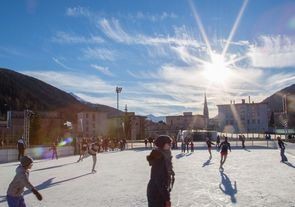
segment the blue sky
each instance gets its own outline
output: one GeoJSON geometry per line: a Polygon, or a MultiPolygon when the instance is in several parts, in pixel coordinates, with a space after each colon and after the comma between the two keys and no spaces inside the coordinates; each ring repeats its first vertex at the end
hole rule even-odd
{"type": "Polygon", "coordinates": [[[45,1],[34,0],[20,1],[0,1],[0,22],[2,29],[0,35],[0,67],[9,68],[42,80],[68,92],[72,92],[86,100],[115,107],[116,103],[115,87],[118,85],[123,87],[120,104],[122,110],[126,103],[130,111],[134,111],[139,114],[149,114],[162,115],[179,114],[185,111],[202,113],[204,92],[207,93],[211,118],[217,111],[216,104],[229,103],[233,98],[237,102],[250,95],[253,101],[260,101],[274,92],[295,82],[295,2],[291,0],[265,0],[253,1],[232,0],[220,1],[215,0],[183,1],[176,0],[158,1],[142,1],[136,0],[118,1],[64,1],[57,0],[45,1]],[[224,62],[229,63],[223,67],[224,62]]]}

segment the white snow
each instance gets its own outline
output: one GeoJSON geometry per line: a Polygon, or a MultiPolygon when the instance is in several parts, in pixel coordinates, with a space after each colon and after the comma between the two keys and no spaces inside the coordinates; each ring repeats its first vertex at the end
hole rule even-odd
{"type": "MultiPolygon", "coordinates": [[[[172,192],[172,206],[188,207],[193,206],[284,206],[295,206],[295,159],[293,155],[287,154],[290,165],[280,163],[279,151],[272,149],[251,149],[247,150],[235,149],[229,155],[228,159],[224,166],[225,170],[223,175],[219,171],[219,153],[213,149],[213,159],[208,164],[208,151],[199,149],[192,154],[186,154],[182,156],[179,150],[173,151],[174,156],[173,161],[176,177],[174,188],[172,192]]],[[[82,162],[76,163],[78,157],[74,156],[53,160],[40,160],[35,162],[29,179],[42,193],[44,200],[40,202],[30,193],[25,195],[27,206],[41,207],[79,207],[83,206],[92,207],[136,207],[147,206],[146,191],[150,170],[146,158],[150,150],[130,150],[122,152],[111,152],[98,155],[97,174],[89,174],[92,166],[92,157],[88,158],[82,162]]],[[[5,197],[7,188],[14,175],[14,171],[17,165],[16,161],[15,163],[0,164],[0,207],[7,207],[5,197]]]]}

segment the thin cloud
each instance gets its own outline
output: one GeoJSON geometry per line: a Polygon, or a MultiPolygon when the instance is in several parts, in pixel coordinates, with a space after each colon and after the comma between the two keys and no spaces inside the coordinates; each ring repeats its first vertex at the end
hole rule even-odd
{"type": "Polygon", "coordinates": [[[266,68],[278,68],[291,67],[295,67],[295,38],[293,37],[277,35],[278,36],[260,36],[257,44],[251,46],[249,50],[248,54],[251,58],[253,66],[257,67],[266,68]]]}
{"type": "Polygon", "coordinates": [[[108,83],[96,76],[92,75],[87,75],[79,73],[68,72],[46,71],[25,71],[21,73],[34,77],[59,88],[68,92],[81,92],[90,93],[94,91],[101,93],[107,93],[111,91],[113,91],[114,86],[113,85],[108,83]]]}
{"type": "Polygon", "coordinates": [[[67,33],[65,32],[56,32],[55,36],[52,37],[52,42],[63,44],[100,44],[105,42],[104,39],[99,36],[95,35],[90,35],[90,37],[81,36],[67,33]]]}
{"type": "Polygon", "coordinates": [[[74,71],[76,71],[74,69],[68,66],[63,63],[58,59],[54,57],[51,59],[57,64],[63,68],[67,70],[74,71]]]}
{"type": "Polygon", "coordinates": [[[91,64],[91,67],[104,74],[105,75],[110,76],[114,76],[114,74],[110,71],[108,67],[105,67],[94,64],[91,64]]]}
{"type": "Polygon", "coordinates": [[[84,58],[91,59],[98,59],[111,61],[115,60],[115,56],[116,56],[114,51],[108,49],[102,48],[95,48],[87,47],[89,48],[82,49],[83,55],[84,58]]]}

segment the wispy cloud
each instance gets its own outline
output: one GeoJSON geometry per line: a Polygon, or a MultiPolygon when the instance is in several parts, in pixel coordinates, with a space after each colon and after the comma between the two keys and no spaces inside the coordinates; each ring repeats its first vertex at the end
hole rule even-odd
{"type": "MultiPolygon", "coordinates": [[[[172,19],[179,18],[177,17],[179,16],[172,12],[163,12],[158,14],[154,14],[145,12],[138,11],[137,13],[133,14],[123,15],[129,19],[147,20],[150,21],[154,22],[158,21],[162,21],[168,19],[172,19]]],[[[121,14],[120,16],[122,16],[121,14]]]]}
{"type": "Polygon", "coordinates": [[[114,74],[110,71],[108,67],[105,67],[94,64],[91,64],[91,67],[95,69],[105,75],[110,76],[114,76],[114,74]]]}
{"type": "Polygon", "coordinates": [[[134,41],[122,28],[117,19],[112,19],[112,21],[111,22],[104,18],[105,19],[100,20],[99,23],[100,27],[107,37],[118,42],[130,43],[134,41]]]}
{"type": "Polygon", "coordinates": [[[98,59],[111,61],[115,60],[115,58],[116,56],[114,51],[108,49],[102,48],[95,48],[87,47],[89,48],[82,49],[82,50],[84,57],[84,58],[91,59],[98,59]]]}
{"type": "Polygon", "coordinates": [[[295,67],[295,37],[276,35],[278,36],[260,36],[258,42],[250,47],[248,55],[251,57],[253,66],[257,67],[266,68],[278,68],[291,67],[295,67]]]}
{"type": "Polygon", "coordinates": [[[47,83],[57,87],[68,92],[79,92],[90,93],[94,91],[98,93],[107,93],[112,92],[115,86],[106,82],[98,77],[93,75],[86,75],[81,73],[67,72],[45,71],[25,71],[21,73],[37,78],[47,83]]]}
{"type": "Polygon", "coordinates": [[[104,39],[99,36],[95,35],[90,35],[90,37],[81,36],[73,34],[71,34],[64,32],[58,31],[60,32],[56,32],[56,34],[52,37],[52,41],[57,43],[66,44],[99,44],[104,42],[104,39]]]}
{"type": "Polygon", "coordinates": [[[91,17],[93,15],[89,10],[89,9],[83,7],[77,6],[79,7],[70,7],[66,9],[66,15],[69,16],[84,16],[91,17]]]}
{"type": "Polygon", "coordinates": [[[52,60],[57,64],[63,68],[67,70],[74,71],[74,69],[68,66],[63,63],[57,58],[53,57],[52,60]]]}

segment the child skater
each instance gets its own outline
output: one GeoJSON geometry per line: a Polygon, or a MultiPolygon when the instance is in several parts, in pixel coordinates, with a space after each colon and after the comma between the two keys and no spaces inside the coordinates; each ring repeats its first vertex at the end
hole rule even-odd
{"type": "Polygon", "coordinates": [[[220,168],[221,172],[223,170],[223,166],[227,158],[228,152],[229,149],[231,152],[231,147],[227,137],[225,137],[225,140],[220,144],[219,149],[221,148],[221,153],[220,168]]]}
{"type": "Polygon", "coordinates": [[[9,185],[7,192],[7,202],[9,207],[26,207],[26,206],[23,195],[24,190],[24,186],[30,190],[34,193],[38,200],[42,201],[42,196],[33,186],[30,182],[29,179],[29,171],[32,167],[33,163],[33,159],[28,156],[23,156],[20,161],[20,165],[16,168],[16,174],[14,178],[10,184],[9,185]]]}

